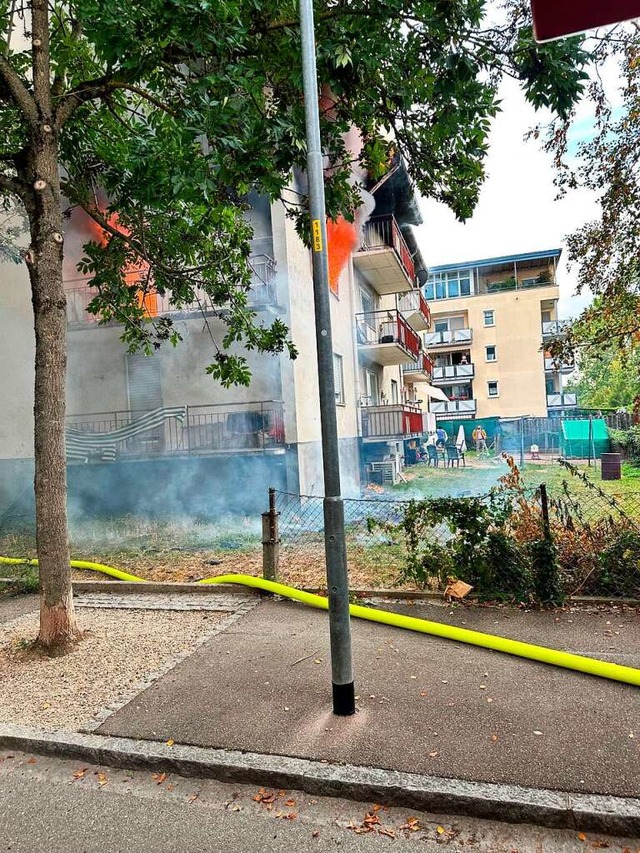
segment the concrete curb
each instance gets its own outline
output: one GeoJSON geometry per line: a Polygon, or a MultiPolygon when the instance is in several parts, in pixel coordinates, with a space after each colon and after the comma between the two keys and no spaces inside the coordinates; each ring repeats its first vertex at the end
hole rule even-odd
{"type": "Polygon", "coordinates": [[[457,814],[515,823],[531,823],[552,828],[569,828],[632,837],[640,836],[640,799],[564,792],[500,784],[472,782],[349,765],[338,765],[283,756],[177,745],[90,734],[57,731],[0,723],[0,749],[26,752],[127,769],[170,772],[187,777],[213,778],[225,782],[260,785],[265,787],[301,790],[311,795],[340,797],[359,801],[372,802],[441,814],[457,814]]]}

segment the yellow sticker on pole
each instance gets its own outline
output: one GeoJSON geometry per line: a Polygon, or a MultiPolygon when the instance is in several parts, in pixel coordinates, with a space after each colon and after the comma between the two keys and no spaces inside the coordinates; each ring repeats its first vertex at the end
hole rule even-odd
{"type": "Polygon", "coordinates": [[[321,221],[318,219],[314,219],[312,222],[312,234],[313,252],[322,252],[322,244],[321,221]]]}

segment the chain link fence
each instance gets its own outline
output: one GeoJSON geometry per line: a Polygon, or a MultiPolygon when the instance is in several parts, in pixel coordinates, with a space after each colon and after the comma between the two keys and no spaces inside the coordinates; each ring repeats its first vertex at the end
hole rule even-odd
{"type": "MultiPolygon", "coordinates": [[[[552,487],[525,485],[515,465],[500,485],[479,497],[440,497],[415,500],[394,500],[387,497],[345,500],[345,529],[350,587],[376,589],[407,586],[442,592],[453,578],[471,584],[478,595],[486,599],[560,603],[574,597],[640,600],[640,493],[610,495],[569,464],[566,479],[552,487]]],[[[280,543],[279,576],[287,583],[324,588],[323,498],[277,491],[276,496],[280,543]]]]}

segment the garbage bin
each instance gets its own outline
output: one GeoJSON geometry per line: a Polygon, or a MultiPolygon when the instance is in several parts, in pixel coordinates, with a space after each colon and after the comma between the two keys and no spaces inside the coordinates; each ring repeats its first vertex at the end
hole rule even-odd
{"type": "Polygon", "coordinates": [[[601,453],[601,480],[617,480],[621,479],[621,453],[601,453]]]}

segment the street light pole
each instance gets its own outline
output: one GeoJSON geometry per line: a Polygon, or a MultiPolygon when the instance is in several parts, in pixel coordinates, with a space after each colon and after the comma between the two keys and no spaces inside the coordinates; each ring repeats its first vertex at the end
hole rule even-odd
{"type": "Polygon", "coordinates": [[[333,700],[333,714],[345,716],[355,714],[355,703],[349,608],[349,595],[344,527],[344,507],[341,492],[329,292],[323,158],[321,149],[313,8],[312,0],[300,0],[300,13],[306,129],[308,154],[307,159],[308,189],[311,227],[315,316],[325,497],[324,502],[325,555],[328,591],[333,700]]]}

